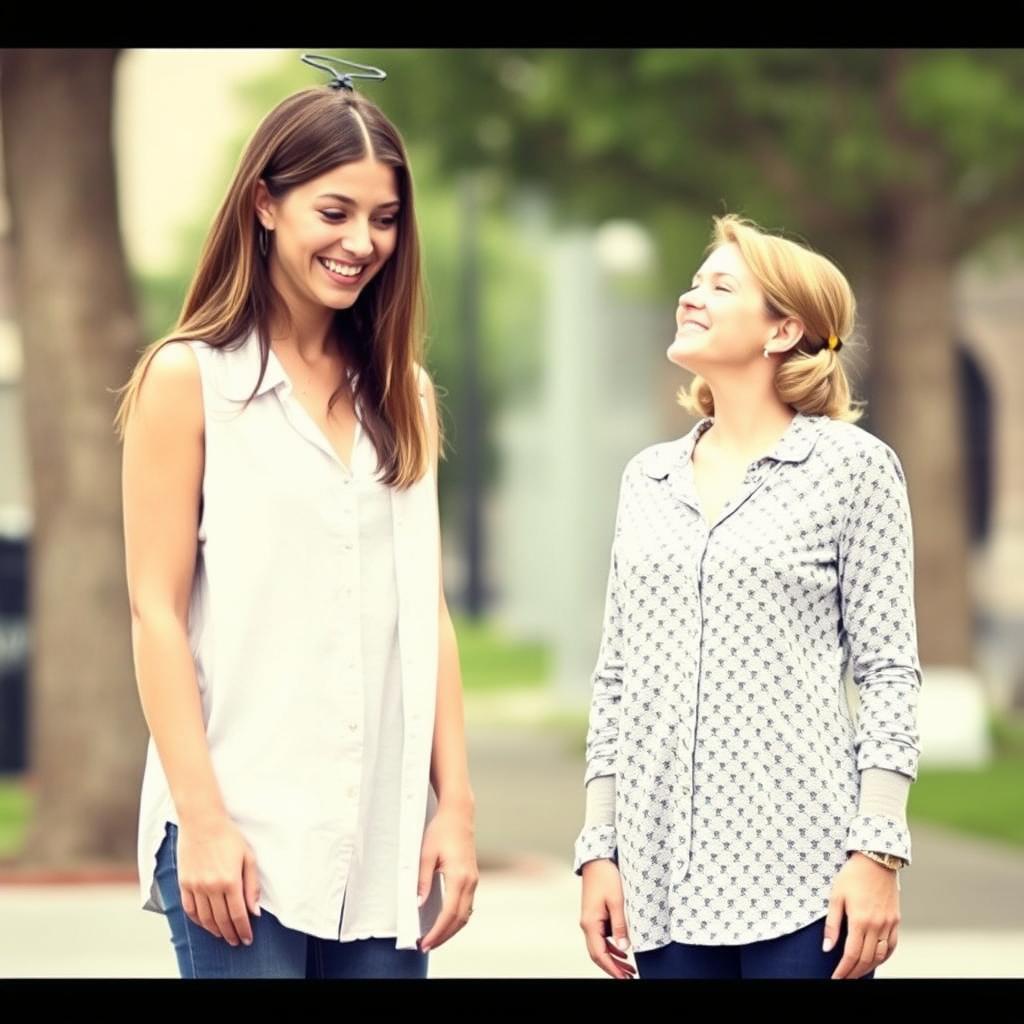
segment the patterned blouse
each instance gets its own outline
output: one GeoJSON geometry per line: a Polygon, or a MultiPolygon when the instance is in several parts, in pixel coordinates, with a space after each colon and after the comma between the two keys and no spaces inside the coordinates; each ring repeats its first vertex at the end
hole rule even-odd
{"type": "Polygon", "coordinates": [[[574,872],[596,857],[612,858],[619,866],[631,945],[641,952],[670,943],[741,944],[789,934],[827,915],[833,879],[854,850],[889,851],[911,861],[911,841],[905,819],[857,813],[861,770],[881,767],[916,779],[920,748],[916,716],[921,677],[916,634],[912,525],[905,478],[899,458],[886,443],[858,426],[822,415],[797,413],[770,453],[750,464],[739,488],[708,528],[694,483],[692,450],[713,419],[704,417],[682,439],[651,445],[629,460],[621,479],[601,641],[593,677],[584,780],[616,775],[615,824],[585,825],[575,843],[574,872]],[[843,681],[851,667],[860,714],[851,716],[843,681]]]}

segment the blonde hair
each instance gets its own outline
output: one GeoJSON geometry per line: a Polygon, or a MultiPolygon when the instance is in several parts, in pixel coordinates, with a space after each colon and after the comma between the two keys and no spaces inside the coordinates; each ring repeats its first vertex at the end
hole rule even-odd
{"type": "MultiPolygon", "coordinates": [[[[856,300],[847,279],[831,261],[802,244],[762,231],[756,224],[734,213],[714,218],[714,232],[705,255],[726,244],[735,243],[749,269],[765,293],[768,314],[777,318],[798,317],[806,327],[805,335],[777,361],[774,383],[780,398],[800,412],[854,422],[861,419],[863,403],[854,403],[840,354],[827,346],[830,334],[841,339],[843,352],[847,352],[855,324],[856,300]]],[[[679,389],[676,402],[694,416],[714,416],[714,399],[709,383],[697,374],[689,384],[679,389]]]]}

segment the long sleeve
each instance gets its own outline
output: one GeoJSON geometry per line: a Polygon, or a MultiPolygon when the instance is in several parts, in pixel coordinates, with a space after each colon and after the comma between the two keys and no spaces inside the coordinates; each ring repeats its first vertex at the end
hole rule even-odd
{"type": "MultiPolygon", "coordinates": [[[[911,781],[916,780],[920,749],[916,710],[922,677],[918,654],[914,590],[913,531],[905,478],[898,455],[881,441],[866,452],[863,470],[858,476],[840,539],[838,568],[841,612],[859,698],[859,712],[854,742],[858,770],[878,768],[901,773],[911,781]]],[[[911,861],[911,837],[905,820],[888,808],[868,807],[869,814],[860,808],[849,825],[846,849],[893,853],[911,861]]]]}
{"type": "MultiPolygon", "coordinates": [[[[591,697],[586,744],[586,765],[584,784],[600,776],[615,776],[618,743],[619,707],[623,678],[623,623],[617,561],[615,549],[619,531],[626,475],[625,470],[620,483],[618,507],[606,592],[602,631],[596,666],[591,677],[591,697]]],[[[585,823],[574,845],[574,873],[581,876],[583,863],[598,858],[617,860],[617,847],[614,822],[585,823]]]]}

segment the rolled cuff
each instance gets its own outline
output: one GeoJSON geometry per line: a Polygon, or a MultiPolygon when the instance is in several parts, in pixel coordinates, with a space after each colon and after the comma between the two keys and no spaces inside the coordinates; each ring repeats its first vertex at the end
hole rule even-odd
{"type": "Polygon", "coordinates": [[[878,768],[896,772],[909,777],[912,781],[916,781],[920,754],[920,745],[915,736],[906,736],[902,741],[895,739],[878,739],[867,737],[858,743],[856,766],[859,771],[871,768],[878,768]]]}
{"type": "Polygon", "coordinates": [[[575,841],[573,873],[582,877],[582,868],[585,863],[597,859],[610,859],[617,864],[617,845],[616,830],[614,825],[603,824],[595,826],[584,827],[575,841]]]}
{"type": "Polygon", "coordinates": [[[848,831],[845,849],[849,853],[857,851],[866,851],[892,854],[903,858],[909,867],[911,860],[911,837],[908,825],[904,822],[886,815],[856,815],[851,821],[848,831]]]}

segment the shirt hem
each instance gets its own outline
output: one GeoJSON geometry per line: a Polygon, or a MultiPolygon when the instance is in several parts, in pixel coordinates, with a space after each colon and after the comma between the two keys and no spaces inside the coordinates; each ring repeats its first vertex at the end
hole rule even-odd
{"type": "Polygon", "coordinates": [[[752,943],[774,939],[789,935],[827,917],[830,901],[826,900],[819,909],[804,918],[796,918],[797,923],[788,921],[751,933],[739,942],[708,938],[684,939],[678,931],[670,930],[668,938],[640,944],[630,941],[634,952],[649,952],[673,943],[689,945],[714,946],[718,947],[746,945],[752,943]]]}

